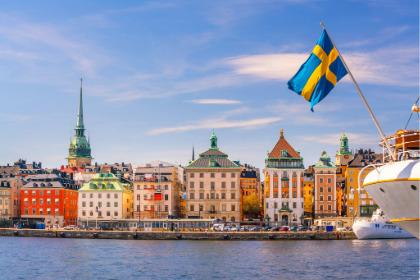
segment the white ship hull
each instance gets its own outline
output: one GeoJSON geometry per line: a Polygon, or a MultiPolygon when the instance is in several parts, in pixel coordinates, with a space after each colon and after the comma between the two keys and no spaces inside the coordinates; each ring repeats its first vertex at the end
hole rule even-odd
{"type": "Polygon", "coordinates": [[[390,219],[390,221],[399,225],[414,236],[419,238],[419,221],[420,211],[419,207],[420,167],[420,160],[404,160],[406,161],[393,162],[377,168],[369,173],[366,177],[363,184],[365,189],[374,200],[390,219]]]}
{"type": "Polygon", "coordinates": [[[353,231],[358,239],[396,239],[411,238],[415,237],[409,233],[398,226],[392,223],[378,222],[367,220],[356,220],[352,227],[353,231]]]}

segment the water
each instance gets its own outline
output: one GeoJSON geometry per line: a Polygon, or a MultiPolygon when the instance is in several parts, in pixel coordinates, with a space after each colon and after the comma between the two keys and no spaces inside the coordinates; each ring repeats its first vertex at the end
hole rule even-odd
{"type": "Polygon", "coordinates": [[[0,237],[0,279],[172,279],[349,279],[419,279],[419,247],[418,240],[412,239],[408,240],[332,241],[146,241],[28,238],[0,237]]]}

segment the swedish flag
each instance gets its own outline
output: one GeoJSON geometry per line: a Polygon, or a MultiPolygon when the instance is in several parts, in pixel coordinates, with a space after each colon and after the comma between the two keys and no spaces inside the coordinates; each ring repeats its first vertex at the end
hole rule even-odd
{"type": "Polygon", "coordinates": [[[288,83],[289,88],[305,98],[307,101],[311,102],[311,110],[313,111],[314,106],[326,97],[339,80],[347,74],[347,71],[341,59],[340,59],[338,51],[333,44],[326,31],[323,30],[322,34],[307,61],[301,66],[299,70],[288,83]]]}

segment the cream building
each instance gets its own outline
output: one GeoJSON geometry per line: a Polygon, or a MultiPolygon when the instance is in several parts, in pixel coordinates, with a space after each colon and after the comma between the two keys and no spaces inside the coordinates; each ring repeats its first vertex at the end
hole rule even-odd
{"type": "Polygon", "coordinates": [[[186,176],[186,214],[187,218],[219,219],[227,221],[239,222],[241,219],[240,176],[242,169],[240,165],[228,159],[228,155],[219,150],[217,143],[217,138],[213,131],[210,139],[211,145],[210,149],[200,154],[198,159],[193,161],[185,168],[186,176]]]}
{"type": "Polygon", "coordinates": [[[134,218],[139,219],[161,219],[171,217],[180,217],[180,208],[181,190],[183,175],[183,168],[173,164],[162,162],[154,162],[142,166],[138,166],[135,170],[133,187],[134,193],[134,218]]]}
{"type": "Polygon", "coordinates": [[[133,218],[133,194],[128,185],[121,182],[114,174],[108,173],[98,173],[88,182],[83,184],[79,190],[78,201],[78,219],[86,221],[91,220],[115,220],[133,218]]]}

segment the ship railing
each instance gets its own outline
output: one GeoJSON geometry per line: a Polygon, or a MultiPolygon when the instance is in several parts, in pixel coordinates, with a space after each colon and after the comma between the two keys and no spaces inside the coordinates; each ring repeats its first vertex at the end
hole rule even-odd
{"type": "Polygon", "coordinates": [[[386,163],[377,163],[373,164],[370,164],[364,167],[359,171],[357,184],[358,188],[357,187],[358,199],[358,206],[355,212],[356,212],[355,215],[356,216],[360,217],[361,197],[360,193],[362,184],[361,179],[362,176],[365,171],[373,168],[376,172],[380,172],[378,171],[378,167],[382,166],[386,163]]]}

